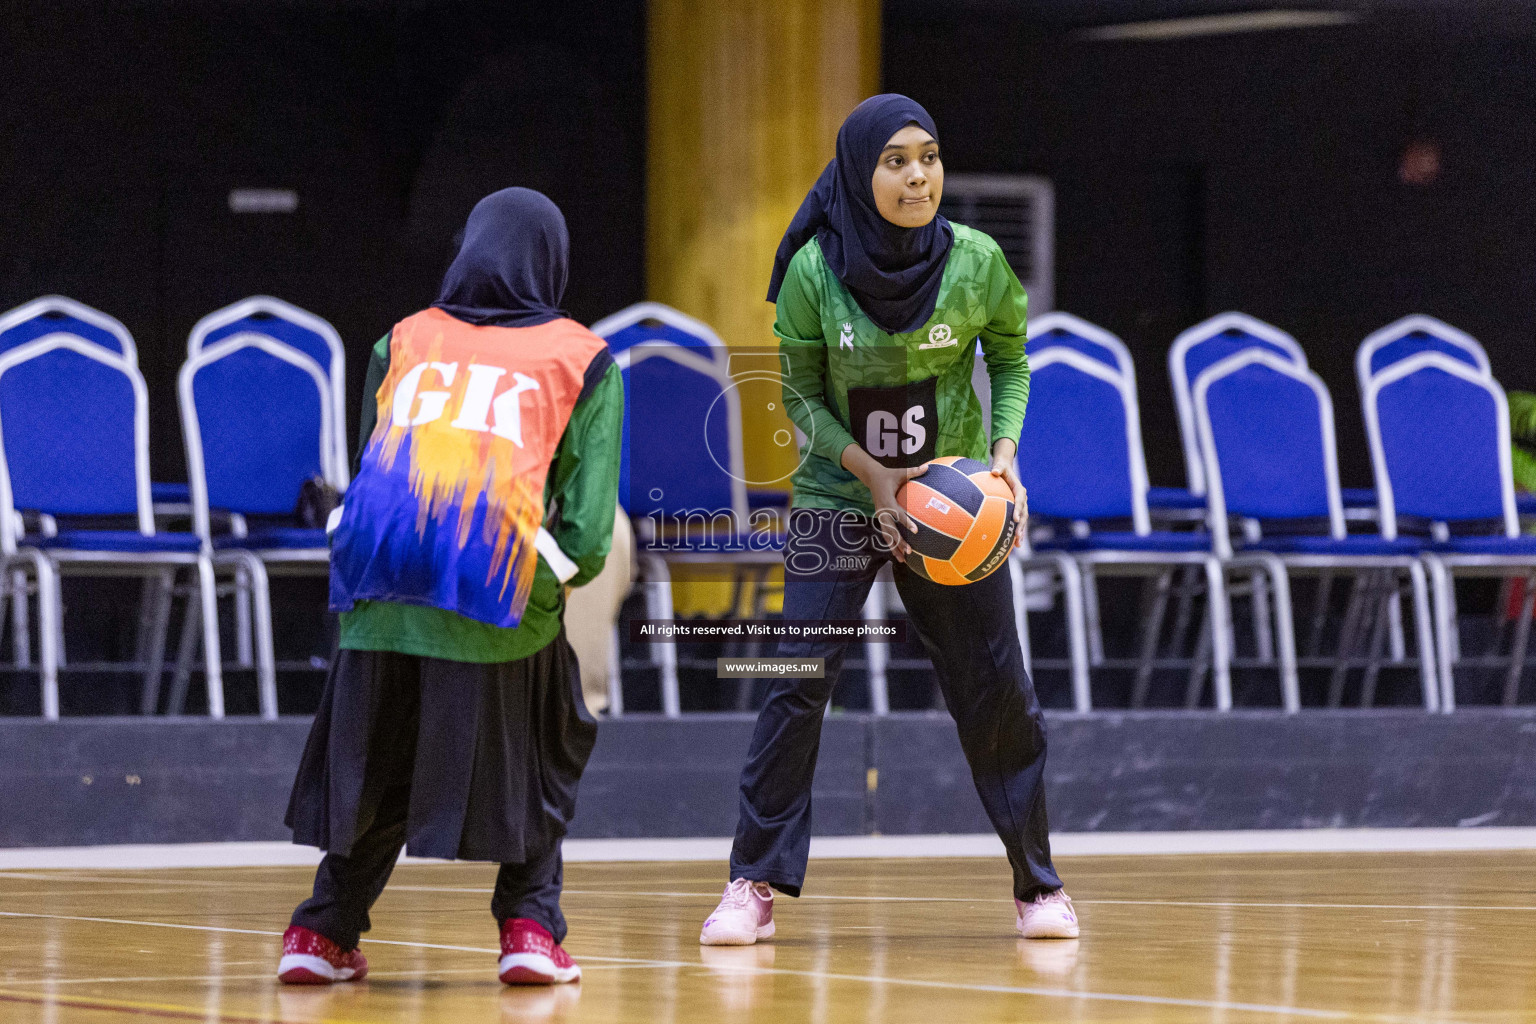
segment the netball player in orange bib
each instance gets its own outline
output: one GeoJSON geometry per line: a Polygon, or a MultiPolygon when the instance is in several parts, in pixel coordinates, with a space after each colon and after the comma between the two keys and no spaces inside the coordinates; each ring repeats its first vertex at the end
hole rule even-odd
{"type": "Polygon", "coordinates": [[[341,643],[300,763],[287,816],[295,841],[325,849],[310,898],[297,908],[285,936],[279,976],[286,983],[317,984],[361,979],[368,967],[357,943],[399,854],[500,863],[490,908],[501,929],[500,979],[512,985],[578,981],[581,971],[563,949],[561,845],[597,728],[582,702],[575,658],[563,632],[563,585],[580,585],[599,573],[609,548],[616,503],[623,402],[622,383],[604,342],[558,310],[566,282],[568,234],[556,205],[537,192],[513,187],[477,203],[435,305],[398,323],[374,350],[363,408],[360,463],[332,541],[331,608],[341,613],[341,643]]]}

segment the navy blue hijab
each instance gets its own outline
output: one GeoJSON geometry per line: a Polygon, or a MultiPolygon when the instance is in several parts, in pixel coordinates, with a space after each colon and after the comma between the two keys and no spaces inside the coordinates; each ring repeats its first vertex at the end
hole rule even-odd
{"type": "Polygon", "coordinates": [[[510,327],[534,326],[568,316],[559,306],[567,283],[569,239],[566,223],[558,207],[541,192],[512,186],[480,199],[468,218],[461,247],[445,275],[435,307],[471,324],[510,327]]]}
{"type": "Polygon", "coordinates": [[[880,94],[863,101],[845,120],[837,136],[835,158],[829,163],[800,206],[777,251],[767,300],[775,302],[790,260],[811,237],[816,237],[828,266],[875,324],[888,333],[903,333],[918,329],[932,316],[954,234],[949,222],[941,215],[922,228],[904,228],[887,221],[877,210],[871,182],[883,149],[895,132],[913,123],[937,139],[935,124],[920,104],[900,94],[880,94]]]}

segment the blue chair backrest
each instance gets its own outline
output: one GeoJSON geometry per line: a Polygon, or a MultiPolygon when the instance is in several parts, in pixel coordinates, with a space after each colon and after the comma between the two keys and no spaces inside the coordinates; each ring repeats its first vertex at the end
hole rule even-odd
{"type": "Polygon", "coordinates": [[[33,510],[54,515],[137,515],[140,532],[152,534],[147,451],[147,390],[135,365],[95,344],[67,333],[46,336],[0,355],[0,436],[3,440],[4,476],[0,513],[7,542],[14,543],[10,509],[33,510]]]}
{"type": "Polygon", "coordinates": [[[329,383],[317,361],[265,336],[249,333],[230,337],[203,350],[184,364],[179,377],[179,394],[195,516],[200,534],[207,536],[206,510],[211,507],[244,514],[282,514],[294,512],[303,483],[312,476],[330,477],[331,416],[329,383]]]}
{"type": "Polygon", "coordinates": [[[188,338],[188,358],[194,358],[206,348],[240,334],[255,334],[273,339],[304,355],[320,367],[330,386],[331,425],[329,432],[336,454],[329,460],[332,476],[327,478],[338,488],[345,487],[349,471],[345,416],[345,353],[342,341],[332,325],[318,316],[282,300],[267,296],[253,296],[206,315],[195,325],[188,338]]]}
{"type": "MultiPolygon", "coordinates": [[[[1273,352],[1288,359],[1293,354],[1272,340],[1239,328],[1228,328],[1187,349],[1183,363],[1188,380],[1193,380],[1208,367],[1229,356],[1248,349],[1255,348],[1273,352]]],[[[1306,365],[1303,360],[1300,365],[1306,365]]]]}
{"type": "Polygon", "coordinates": [[[1028,491],[1031,512],[1042,516],[1078,520],[1132,518],[1137,533],[1147,534],[1146,475],[1134,389],[1116,369],[1073,348],[1049,347],[1032,358],[1030,406],[1019,441],[1018,460],[1021,481],[1028,491]]]}
{"type": "Polygon", "coordinates": [[[1229,312],[1211,318],[1184,331],[1175,339],[1168,356],[1170,374],[1180,426],[1189,488],[1194,494],[1204,495],[1207,487],[1198,438],[1191,394],[1192,384],[1205,369],[1235,354],[1252,349],[1270,352],[1303,368],[1307,366],[1305,354],[1292,336],[1274,326],[1242,313],[1229,312]]]}
{"type": "Polygon", "coordinates": [[[1135,383],[1134,366],[1129,351],[1121,339],[1106,330],[1070,314],[1062,312],[1054,312],[1029,320],[1027,352],[1031,359],[1048,348],[1055,347],[1069,348],[1116,369],[1135,383]]]}
{"type": "Polygon", "coordinates": [[[626,350],[616,356],[626,390],[625,418],[619,500],[630,516],[682,516],[689,512],[736,514],[738,524],[745,526],[746,498],[742,461],[739,398],[725,369],[698,353],[662,342],[626,350]]]}
{"type": "Polygon", "coordinates": [[[1262,520],[1328,518],[1332,536],[1343,537],[1345,531],[1337,472],[1332,402],[1325,385],[1316,375],[1267,349],[1248,349],[1209,367],[1196,381],[1193,395],[1209,486],[1212,523],[1220,549],[1225,542],[1226,518],[1231,513],[1262,520]]]}
{"type": "Polygon", "coordinates": [[[267,296],[253,296],[207,315],[198,322],[189,335],[188,357],[195,356],[199,351],[236,334],[253,333],[271,337],[307,355],[319,365],[328,378],[336,371],[344,372],[344,349],[338,335],[330,324],[319,317],[287,302],[267,296]]]}
{"type": "Polygon", "coordinates": [[[592,326],[592,331],[605,339],[613,356],[646,342],[667,342],[698,353],[723,364],[728,356],[725,344],[709,326],[661,303],[645,302],[630,306],[599,321],[592,326]]]}
{"type": "Polygon", "coordinates": [[[1363,395],[1370,379],[1395,363],[1422,352],[1440,352],[1475,369],[1483,375],[1491,375],[1491,365],[1481,344],[1469,335],[1434,318],[1421,315],[1412,315],[1402,318],[1369,335],[1357,349],[1356,362],[1357,379],[1363,395]]]}
{"type": "Polygon", "coordinates": [[[1434,521],[1500,520],[1508,537],[1519,533],[1514,503],[1508,411],[1503,389],[1493,380],[1459,358],[1437,351],[1423,352],[1392,365],[1369,381],[1365,394],[1367,430],[1372,450],[1386,534],[1395,536],[1397,515],[1410,515],[1434,521]]]}
{"type": "Polygon", "coordinates": [[[136,347],[130,333],[122,323],[98,310],[62,296],[45,296],[17,307],[0,316],[0,352],[8,351],[47,335],[58,333],[71,334],[98,345],[134,363],[137,359],[136,347]]]}

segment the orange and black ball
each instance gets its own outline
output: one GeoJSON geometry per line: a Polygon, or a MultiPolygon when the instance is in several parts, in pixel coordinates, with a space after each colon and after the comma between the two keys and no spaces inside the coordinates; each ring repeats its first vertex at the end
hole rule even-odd
{"type": "Polygon", "coordinates": [[[917,525],[916,533],[902,527],[902,535],[912,549],[905,564],[916,573],[936,583],[961,586],[985,578],[1005,563],[1016,533],[1012,490],[1003,478],[992,475],[988,465],[966,457],[948,456],[929,461],[925,474],[905,482],[896,498],[917,525]]]}

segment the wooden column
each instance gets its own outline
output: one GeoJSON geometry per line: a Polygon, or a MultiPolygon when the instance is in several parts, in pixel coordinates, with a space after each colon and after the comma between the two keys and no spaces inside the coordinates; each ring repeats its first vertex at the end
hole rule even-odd
{"type": "MultiPolygon", "coordinates": [[[[648,296],[709,323],[732,348],[760,354],[733,359],[733,372],[774,369],[773,306],[765,301],[774,252],[802,197],[833,154],[836,131],[848,112],[878,88],[880,0],[649,0],[649,94],[647,248],[648,296]]],[[[747,479],[752,486],[785,488],[796,461],[796,447],[774,383],[760,378],[741,383],[747,479]]]]}

